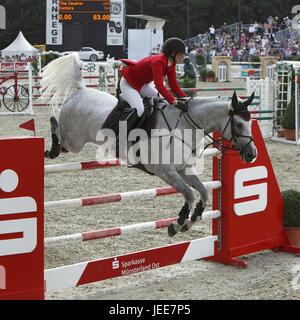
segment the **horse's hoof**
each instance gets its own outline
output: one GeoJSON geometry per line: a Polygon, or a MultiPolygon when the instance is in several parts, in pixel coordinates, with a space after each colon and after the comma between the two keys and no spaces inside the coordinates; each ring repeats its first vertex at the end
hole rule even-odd
{"type": "Polygon", "coordinates": [[[184,225],[181,230],[182,233],[188,231],[189,229],[187,225],[184,225]]]}
{"type": "Polygon", "coordinates": [[[173,223],[171,223],[168,227],[168,233],[169,237],[171,237],[175,236],[176,232],[177,233],[176,231],[173,223]]]}
{"type": "Polygon", "coordinates": [[[180,231],[183,232],[185,232],[191,229],[192,225],[192,224],[193,223],[189,222],[187,223],[182,227],[180,231]]]}
{"type": "Polygon", "coordinates": [[[54,159],[58,157],[59,153],[55,152],[51,150],[52,151],[46,151],[44,152],[44,156],[45,158],[54,159]]]}

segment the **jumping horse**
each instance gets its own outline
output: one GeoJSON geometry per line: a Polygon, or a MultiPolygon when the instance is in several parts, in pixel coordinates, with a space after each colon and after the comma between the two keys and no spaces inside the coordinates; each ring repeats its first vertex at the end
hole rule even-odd
{"type": "MultiPolygon", "coordinates": [[[[56,59],[49,63],[43,70],[42,88],[43,92],[41,100],[46,101],[56,107],[62,104],[58,122],[55,116],[51,117],[52,147],[50,152],[46,150],[45,155],[51,158],[58,157],[60,150],[77,153],[81,151],[86,143],[90,142],[100,145],[104,142],[97,139],[97,135],[108,117],[119,101],[110,94],[94,89],[85,87],[81,71],[82,63],[76,53],[56,59]]],[[[163,100],[156,101],[156,114],[152,129],[178,130],[182,132],[187,129],[191,130],[193,139],[195,142],[196,131],[202,129],[205,135],[209,135],[216,130],[229,142],[232,149],[239,151],[241,159],[246,162],[253,162],[257,155],[251,132],[250,114],[247,108],[254,98],[254,92],[247,101],[238,100],[235,91],[230,101],[219,98],[204,98],[196,97],[184,100],[185,111],[169,105],[163,100]]],[[[149,173],[159,177],[165,182],[176,189],[183,195],[185,202],[181,210],[177,221],[169,225],[168,230],[169,236],[173,236],[180,231],[184,232],[191,228],[193,223],[200,220],[208,198],[208,192],[195,170],[194,164],[183,159],[182,163],[143,163],[143,169],[149,173]],[[191,186],[200,193],[200,199],[197,203],[190,218],[189,216],[194,200],[194,195],[191,186]]],[[[175,139],[170,139],[170,149],[174,148],[175,139]]],[[[192,153],[198,150],[193,149],[194,143],[190,146],[192,153]]],[[[149,145],[151,141],[155,137],[149,136],[149,145]]],[[[225,149],[219,145],[222,151],[225,149]]]]}

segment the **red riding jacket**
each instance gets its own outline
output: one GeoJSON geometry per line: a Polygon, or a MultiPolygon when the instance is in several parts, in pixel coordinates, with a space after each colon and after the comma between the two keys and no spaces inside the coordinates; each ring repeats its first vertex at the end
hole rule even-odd
{"type": "Polygon", "coordinates": [[[163,53],[158,55],[152,55],[142,59],[137,62],[129,60],[122,60],[127,66],[120,71],[122,75],[127,81],[131,86],[139,92],[144,84],[149,83],[154,80],[156,88],[163,97],[171,104],[175,99],[172,95],[163,84],[163,77],[167,76],[170,88],[176,94],[181,97],[187,96],[180,88],[177,83],[175,67],[175,63],[168,67],[168,59],[163,53]]]}

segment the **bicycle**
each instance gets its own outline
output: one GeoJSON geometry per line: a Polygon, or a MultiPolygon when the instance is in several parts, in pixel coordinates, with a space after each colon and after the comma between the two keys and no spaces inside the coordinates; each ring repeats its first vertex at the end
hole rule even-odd
{"type": "MultiPolygon", "coordinates": [[[[23,111],[28,107],[29,103],[29,93],[28,89],[18,83],[18,72],[14,72],[14,74],[12,75],[4,76],[0,76],[0,86],[5,82],[9,80],[14,79],[14,84],[7,87],[0,87],[0,95],[2,95],[2,97],[3,103],[6,109],[12,112],[19,112],[23,111]]],[[[1,102],[0,104],[0,109],[1,107],[1,102]]]]}

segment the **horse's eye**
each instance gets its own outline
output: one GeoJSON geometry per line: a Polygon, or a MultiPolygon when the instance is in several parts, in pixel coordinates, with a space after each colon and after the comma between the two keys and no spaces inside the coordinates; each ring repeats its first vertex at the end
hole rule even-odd
{"type": "Polygon", "coordinates": [[[237,123],[236,126],[238,129],[242,129],[243,126],[242,123],[237,123]]]}

